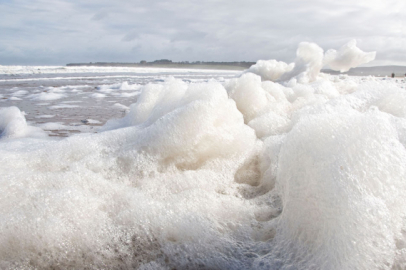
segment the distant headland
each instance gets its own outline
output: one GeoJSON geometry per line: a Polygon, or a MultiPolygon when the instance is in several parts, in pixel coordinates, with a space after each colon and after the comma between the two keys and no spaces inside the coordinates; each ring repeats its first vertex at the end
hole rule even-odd
{"type": "Polygon", "coordinates": [[[237,62],[209,62],[199,61],[191,62],[187,61],[177,62],[173,62],[172,60],[164,59],[156,60],[152,62],[148,62],[144,60],[137,63],[110,62],[71,63],[70,63],[65,66],[91,66],[114,67],[146,67],[169,68],[184,68],[207,69],[211,69],[234,70],[242,70],[246,69],[255,64],[255,62],[247,62],[243,61],[237,62]]]}
{"type": "MultiPolygon", "coordinates": [[[[168,68],[203,69],[237,70],[244,70],[257,63],[255,62],[238,61],[230,62],[210,62],[198,61],[190,62],[188,61],[176,62],[166,59],[162,59],[160,60],[156,60],[152,62],[142,61],[138,63],[112,62],[69,63],[65,66],[89,66],[112,67],[137,67],[168,68]]],[[[406,66],[376,66],[374,67],[362,67],[352,68],[347,72],[341,73],[354,76],[366,76],[370,75],[375,76],[391,76],[393,72],[395,77],[406,77],[406,66]]],[[[322,72],[330,74],[340,74],[340,72],[327,69],[321,69],[322,72]]]]}

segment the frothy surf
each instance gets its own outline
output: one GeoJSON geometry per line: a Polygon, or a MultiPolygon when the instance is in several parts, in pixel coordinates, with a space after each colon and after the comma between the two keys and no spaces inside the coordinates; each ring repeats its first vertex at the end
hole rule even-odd
{"type": "MultiPolygon", "coordinates": [[[[319,73],[323,65],[342,71],[374,59],[375,53],[362,53],[353,40],[337,51],[330,50],[325,53],[317,44],[300,43],[295,63],[289,64],[274,60],[260,61],[240,76],[224,82],[214,80],[198,83],[189,83],[169,77],[164,82],[133,86],[139,93],[136,102],[128,107],[118,103],[128,112],[123,118],[110,120],[95,134],[78,134],[62,140],[50,139],[42,129],[28,125],[22,112],[16,107],[0,108],[0,182],[2,193],[0,201],[0,268],[35,269],[39,268],[144,269],[406,269],[405,202],[406,186],[406,95],[403,82],[367,77],[335,76],[319,73]]],[[[32,97],[41,100],[60,98],[56,92],[32,97]]],[[[109,87],[102,86],[98,89],[105,94],[110,92],[109,87]]],[[[119,86],[132,90],[129,85],[119,86]]]]}

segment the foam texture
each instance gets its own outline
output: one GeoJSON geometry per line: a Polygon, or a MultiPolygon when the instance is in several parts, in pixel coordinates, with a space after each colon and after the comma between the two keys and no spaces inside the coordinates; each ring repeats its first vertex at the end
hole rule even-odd
{"type": "Polygon", "coordinates": [[[126,89],[139,92],[136,102],[128,107],[117,103],[112,105],[128,112],[122,119],[110,119],[96,134],[80,134],[63,139],[40,137],[41,130],[28,125],[22,112],[16,107],[0,108],[0,218],[0,268],[9,269],[405,269],[406,265],[406,181],[406,120],[404,83],[396,80],[367,77],[336,76],[319,73],[323,59],[323,50],[315,44],[303,43],[299,47],[295,64],[293,68],[274,62],[260,62],[250,72],[262,65],[284,70],[267,74],[248,72],[227,81],[187,82],[170,77],[161,82],[138,86],[124,84],[99,87],[99,95],[126,89]]]}

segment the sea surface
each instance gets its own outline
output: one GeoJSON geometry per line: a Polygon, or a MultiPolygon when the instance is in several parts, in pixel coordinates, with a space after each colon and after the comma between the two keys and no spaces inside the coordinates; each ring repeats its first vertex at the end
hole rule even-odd
{"type": "Polygon", "coordinates": [[[109,119],[121,117],[128,111],[128,106],[136,101],[142,86],[149,83],[160,83],[171,77],[180,79],[188,83],[195,82],[203,82],[214,78],[221,82],[242,72],[237,71],[168,69],[156,68],[98,67],[71,67],[49,66],[0,66],[0,107],[15,106],[26,113],[26,120],[32,125],[42,127],[50,136],[68,136],[73,133],[84,132],[96,132],[98,126],[102,125],[109,119]]]}

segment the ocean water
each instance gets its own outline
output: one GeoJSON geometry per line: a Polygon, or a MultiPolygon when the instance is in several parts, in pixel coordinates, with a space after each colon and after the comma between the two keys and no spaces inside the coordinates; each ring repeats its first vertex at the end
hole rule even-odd
{"type": "Polygon", "coordinates": [[[0,258],[0,268],[9,269],[406,269],[406,81],[400,79],[323,74],[319,71],[327,62],[340,71],[372,60],[375,54],[363,52],[350,42],[337,51],[331,50],[325,54],[316,44],[300,43],[295,63],[288,64],[274,60],[260,61],[246,72],[203,70],[36,67],[0,67],[0,258]]]}
{"type": "Polygon", "coordinates": [[[136,101],[142,86],[151,83],[159,83],[170,77],[179,78],[186,82],[203,82],[213,78],[221,81],[236,75],[236,71],[198,70],[166,69],[147,68],[101,67],[46,67],[0,66],[0,106],[16,106],[26,113],[26,119],[31,125],[39,126],[52,136],[68,136],[75,133],[84,132],[97,132],[96,128],[110,119],[121,117],[128,111],[128,106],[136,101]]]}

